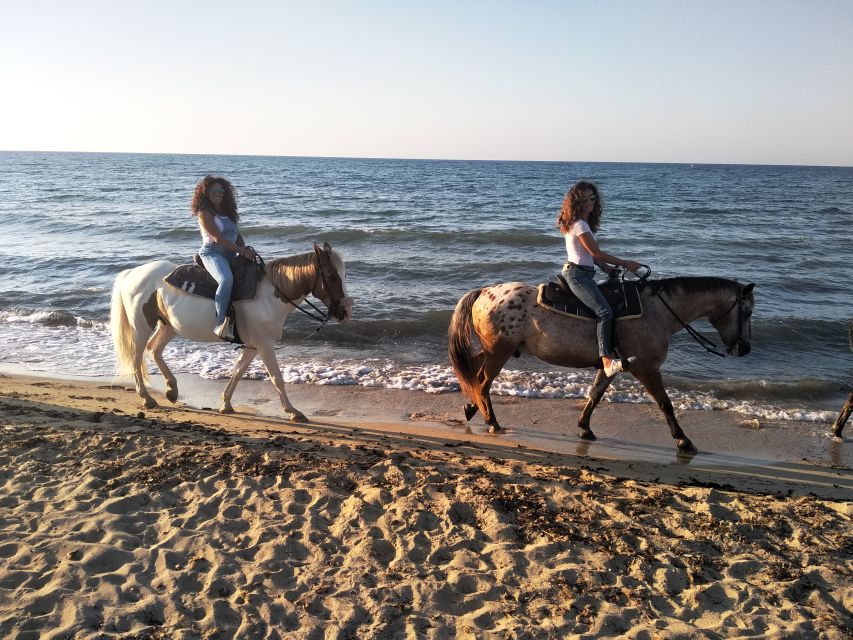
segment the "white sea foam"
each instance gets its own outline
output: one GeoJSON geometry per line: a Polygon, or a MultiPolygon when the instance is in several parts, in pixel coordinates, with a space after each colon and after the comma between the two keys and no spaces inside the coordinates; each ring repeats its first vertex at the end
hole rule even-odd
{"type": "MultiPolygon", "coordinates": [[[[0,362],[19,365],[28,370],[69,375],[99,376],[114,374],[115,364],[109,335],[102,323],[48,326],[24,320],[0,326],[0,362]]],[[[279,356],[284,381],[289,384],[351,385],[435,393],[458,391],[459,385],[450,367],[443,364],[401,365],[385,359],[337,360],[332,363],[319,359],[302,360],[293,356],[279,356]]],[[[532,371],[506,368],[494,382],[491,392],[496,395],[532,398],[560,398],[583,399],[587,396],[595,374],[586,370],[532,371]]],[[[721,399],[707,392],[687,391],[670,387],[667,391],[677,411],[694,410],[729,410],[752,418],[828,423],[834,420],[835,412],[772,404],[761,400],[721,399]]],[[[164,356],[174,373],[193,373],[208,379],[226,379],[230,377],[236,355],[234,347],[226,344],[199,345],[179,339],[167,346],[164,356]]],[[[613,382],[603,400],[615,403],[652,403],[650,397],[634,378],[623,374],[613,382]]],[[[256,359],[247,370],[246,378],[263,380],[268,376],[261,362],[256,359]]],[[[150,370],[153,375],[159,374],[152,363],[150,370]]]]}
{"type": "Polygon", "coordinates": [[[13,308],[0,312],[0,322],[39,325],[50,327],[59,327],[63,326],[89,328],[107,330],[107,323],[78,316],[63,311],[18,309],[13,308]]]}

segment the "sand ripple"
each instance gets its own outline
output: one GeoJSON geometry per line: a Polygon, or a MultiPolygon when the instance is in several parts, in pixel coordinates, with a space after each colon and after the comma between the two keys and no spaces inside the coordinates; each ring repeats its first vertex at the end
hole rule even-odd
{"type": "Polygon", "coordinates": [[[473,457],[451,450],[292,438],[244,438],[187,423],[175,424],[105,414],[96,417],[5,402],[0,428],[0,638],[193,638],[594,638],[618,636],[641,639],[688,637],[847,638],[853,625],[853,548],[850,502],[739,493],[711,488],[639,483],[584,469],[473,457]]]}

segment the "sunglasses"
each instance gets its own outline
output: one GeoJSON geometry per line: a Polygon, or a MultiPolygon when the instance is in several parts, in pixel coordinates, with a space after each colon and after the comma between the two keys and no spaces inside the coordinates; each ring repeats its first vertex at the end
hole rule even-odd
{"type": "Polygon", "coordinates": [[[209,190],[208,195],[224,194],[225,192],[226,191],[222,188],[214,188],[209,190]]]}
{"type": "Polygon", "coordinates": [[[593,202],[597,200],[596,196],[592,195],[593,196],[589,196],[581,198],[581,203],[593,202]]]}

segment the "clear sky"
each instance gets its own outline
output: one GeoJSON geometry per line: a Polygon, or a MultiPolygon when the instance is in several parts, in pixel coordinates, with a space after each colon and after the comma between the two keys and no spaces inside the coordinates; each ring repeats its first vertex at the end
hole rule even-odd
{"type": "Polygon", "coordinates": [[[426,158],[853,165],[853,0],[498,1],[238,0],[197,2],[193,0],[0,0],[0,149],[426,158]]]}

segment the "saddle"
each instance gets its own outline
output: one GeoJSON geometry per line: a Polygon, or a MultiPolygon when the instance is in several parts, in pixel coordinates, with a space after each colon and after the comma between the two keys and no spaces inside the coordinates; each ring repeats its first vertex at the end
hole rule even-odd
{"type": "MultiPolygon", "coordinates": [[[[180,265],[164,277],[164,281],[171,286],[185,293],[206,298],[213,300],[218,284],[204,267],[197,252],[194,256],[194,264],[188,264],[180,265]]],[[[232,302],[254,298],[263,269],[263,265],[246,259],[240,255],[231,259],[231,265],[234,281],[231,298],[232,302]]]]}
{"type": "MultiPolygon", "coordinates": [[[[595,320],[593,312],[580,301],[570,289],[564,277],[560,274],[556,274],[550,281],[539,285],[537,299],[538,304],[560,314],[586,319],[595,320]]],[[[612,278],[598,286],[613,310],[615,319],[630,319],[642,316],[643,312],[640,296],[640,292],[643,284],[639,282],[625,282],[612,278]]]]}

